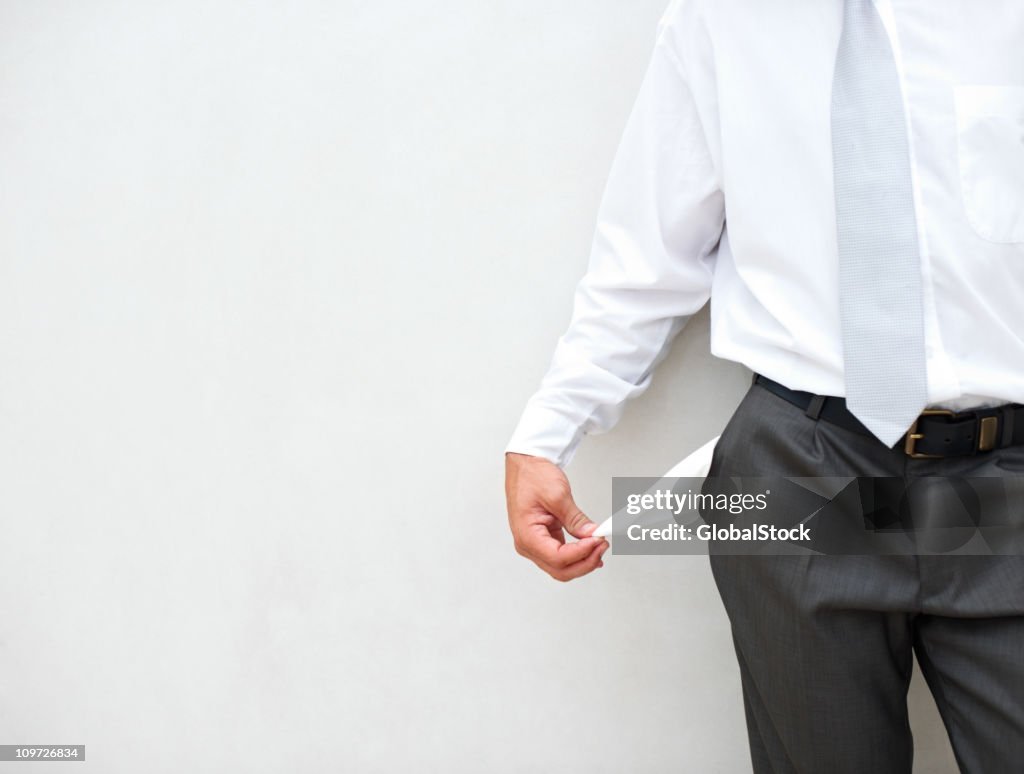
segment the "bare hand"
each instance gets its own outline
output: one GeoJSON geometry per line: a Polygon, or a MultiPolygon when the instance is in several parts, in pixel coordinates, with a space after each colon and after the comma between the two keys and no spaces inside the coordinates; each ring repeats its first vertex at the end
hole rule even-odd
{"type": "Polygon", "coordinates": [[[508,517],[517,552],[529,559],[558,581],[568,581],[582,576],[603,565],[602,556],[609,546],[605,539],[590,537],[597,525],[585,516],[573,500],[568,480],[562,470],[552,462],[544,458],[513,453],[506,453],[506,490],[508,517]],[[566,544],[565,531],[580,540],[566,544]]]}

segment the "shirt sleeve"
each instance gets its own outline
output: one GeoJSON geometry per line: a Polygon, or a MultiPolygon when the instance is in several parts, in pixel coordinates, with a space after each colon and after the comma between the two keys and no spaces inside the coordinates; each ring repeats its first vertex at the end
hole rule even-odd
{"type": "Polygon", "coordinates": [[[716,251],[724,223],[724,201],[687,70],[679,53],[673,22],[668,16],[679,3],[675,1],[659,23],[655,46],[614,158],[600,204],[587,270],[576,288],[571,322],[557,343],[550,366],[538,390],[529,400],[506,450],[544,457],[563,467],[568,464],[583,436],[607,431],[619,420],[626,402],[648,389],[652,372],[666,354],[672,339],[709,299],[716,251]]]}

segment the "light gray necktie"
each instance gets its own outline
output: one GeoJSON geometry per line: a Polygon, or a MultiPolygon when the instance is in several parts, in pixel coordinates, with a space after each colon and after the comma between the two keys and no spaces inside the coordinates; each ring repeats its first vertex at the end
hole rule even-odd
{"type": "Polygon", "coordinates": [[[892,49],[882,21],[871,0],[846,0],[843,26],[834,75],[832,101],[832,137],[839,254],[840,305],[847,405],[860,421],[888,447],[892,447],[927,404],[927,391],[920,261],[906,125],[899,80],[892,49]]]}

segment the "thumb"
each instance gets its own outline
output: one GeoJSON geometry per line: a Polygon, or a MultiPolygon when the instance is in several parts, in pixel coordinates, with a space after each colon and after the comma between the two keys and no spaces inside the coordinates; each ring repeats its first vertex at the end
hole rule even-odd
{"type": "Polygon", "coordinates": [[[575,502],[570,492],[563,492],[551,505],[553,514],[562,524],[569,534],[578,539],[589,537],[598,525],[587,517],[575,502]]]}

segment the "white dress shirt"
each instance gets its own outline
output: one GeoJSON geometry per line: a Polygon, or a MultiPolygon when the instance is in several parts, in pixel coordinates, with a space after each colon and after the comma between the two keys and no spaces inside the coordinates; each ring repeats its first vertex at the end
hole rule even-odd
{"type": "MultiPolygon", "coordinates": [[[[577,287],[571,323],[557,345],[550,368],[525,411],[506,450],[542,456],[565,466],[584,434],[607,431],[617,422],[626,401],[644,391],[674,334],[711,298],[711,351],[795,389],[844,396],[830,120],[832,77],[842,23],[843,1],[675,0],[660,22],[654,50],[611,168],[599,211],[587,272],[577,287]]],[[[907,116],[923,279],[929,405],[958,408],[1024,401],[1024,54],[1024,1],[875,0],[895,50],[907,116]]]]}

